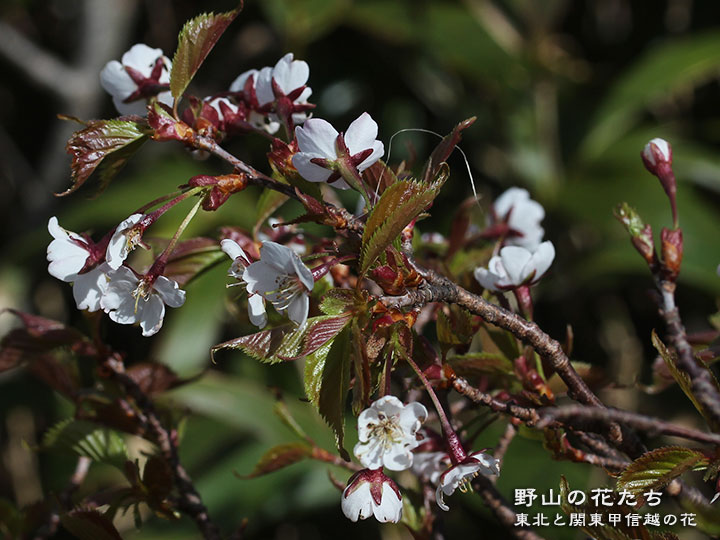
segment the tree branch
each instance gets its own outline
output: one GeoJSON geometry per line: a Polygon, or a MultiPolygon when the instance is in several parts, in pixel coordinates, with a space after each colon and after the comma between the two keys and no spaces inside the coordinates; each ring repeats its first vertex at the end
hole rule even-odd
{"type": "Polygon", "coordinates": [[[190,477],[180,462],[175,437],[169,430],[164,427],[158,417],[152,402],[132,378],[124,372],[124,366],[121,360],[114,355],[106,359],[105,364],[109,369],[114,380],[119,383],[132,398],[143,413],[143,421],[147,424],[147,428],[153,436],[163,456],[170,465],[175,483],[179,496],[176,501],[178,509],[193,519],[206,540],[221,540],[220,529],[211,521],[208,511],[194,486],[190,477]]]}

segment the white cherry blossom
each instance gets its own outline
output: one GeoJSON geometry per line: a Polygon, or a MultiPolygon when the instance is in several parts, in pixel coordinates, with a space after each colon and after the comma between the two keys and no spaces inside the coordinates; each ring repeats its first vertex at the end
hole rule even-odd
{"type": "Polygon", "coordinates": [[[106,261],[113,270],[117,269],[123,264],[129,253],[141,242],[140,232],[134,228],[143,218],[144,214],[133,214],[118,225],[109,242],[106,253],[106,261]]]}
{"type": "Polygon", "coordinates": [[[436,451],[434,452],[414,452],[413,462],[411,470],[418,477],[433,484],[437,484],[441,475],[451,464],[450,458],[447,452],[436,451]]]}
{"type": "MultiPolygon", "coordinates": [[[[233,261],[233,262],[227,274],[243,282],[243,276],[245,269],[251,264],[250,259],[238,243],[230,239],[225,239],[221,241],[221,248],[233,261]]],[[[264,328],[267,323],[267,319],[265,299],[261,294],[249,294],[248,299],[248,312],[251,323],[260,328],[264,328]]]]}
{"type": "Polygon", "coordinates": [[[397,471],[404,470],[412,466],[413,460],[412,450],[418,446],[419,442],[416,435],[418,430],[427,417],[427,410],[421,403],[413,402],[405,405],[395,396],[387,395],[374,402],[369,408],[362,411],[358,418],[359,441],[354,448],[354,454],[364,467],[376,469],[384,466],[390,470],[397,471]]]}
{"type": "Polygon", "coordinates": [[[544,230],[540,224],[545,216],[544,208],[537,202],[531,199],[527,190],[521,188],[513,187],[507,190],[494,202],[493,209],[496,219],[507,224],[510,229],[519,235],[511,235],[505,238],[505,245],[515,245],[528,248],[532,250],[540,244],[544,234],[544,230]]]}
{"type": "Polygon", "coordinates": [[[537,282],[544,274],[553,262],[555,254],[554,246],[549,240],[542,243],[533,251],[517,246],[508,246],[501,248],[499,256],[492,257],[488,264],[488,268],[479,267],[475,269],[474,275],[477,280],[484,288],[494,291],[501,291],[514,289],[522,285],[531,285],[537,282]]]}
{"type": "Polygon", "coordinates": [[[122,324],[139,324],[142,330],[142,335],[147,337],[156,334],[162,326],[165,312],[165,305],[175,308],[182,306],[185,301],[185,291],[179,288],[178,283],[164,276],[159,276],[151,283],[143,279],[139,279],[129,267],[123,266],[108,273],[108,282],[100,303],[103,309],[113,321],[122,324]]]}
{"type": "Polygon", "coordinates": [[[388,522],[397,523],[402,517],[402,497],[396,484],[380,470],[371,470],[365,469],[357,473],[350,478],[347,486],[343,492],[341,502],[341,507],[345,516],[354,522],[366,519],[372,515],[380,522],[388,522]]]}
{"type": "Polygon", "coordinates": [[[482,452],[475,452],[468,455],[466,459],[446,470],[439,478],[439,484],[436,490],[436,500],[439,507],[446,512],[449,508],[444,501],[444,496],[449,496],[453,494],[458,487],[464,492],[470,489],[470,482],[480,474],[491,476],[491,475],[498,476],[500,471],[499,468],[499,460],[489,455],[482,452]]]}
{"type": "MultiPolygon", "coordinates": [[[[146,111],[147,95],[142,95],[142,83],[138,84],[137,76],[145,79],[150,86],[168,84],[171,67],[171,60],[166,57],[161,49],[150,47],[144,44],[137,44],[123,54],[121,61],[114,60],[107,63],[100,74],[100,81],[103,88],[112,96],[114,105],[120,114],[125,115],[135,114],[144,115],[146,111]],[[158,75],[156,67],[159,58],[163,67],[158,75]],[[137,99],[127,102],[125,101],[133,95],[137,95],[137,99]],[[151,78],[155,68],[157,78],[151,78]],[[131,70],[135,70],[135,77],[131,76],[131,70]]],[[[163,91],[157,94],[158,100],[172,106],[172,96],[170,91],[163,91]]],[[[150,88],[150,96],[154,92],[150,88]]]]}
{"type": "Polygon", "coordinates": [[[53,277],[73,284],[73,296],[78,309],[94,312],[100,309],[100,299],[104,293],[107,282],[106,272],[111,269],[104,263],[82,272],[88,264],[88,260],[92,258],[91,248],[86,239],[76,233],[66,230],[59,226],[58,219],[54,216],[48,221],[48,230],[54,239],[47,248],[48,270],[53,277]]]}
{"type": "Polygon", "coordinates": [[[314,285],[314,279],[311,271],[291,248],[272,242],[267,241],[262,243],[260,250],[260,259],[247,266],[242,274],[242,278],[250,295],[258,295],[272,303],[276,310],[282,313],[286,313],[290,320],[301,326],[305,324],[309,310],[309,295],[314,285]]]}
{"type": "MultiPolygon", "coordinates": [[[[295,133],[300,151],[293,156],[293,164],[303,178],[312,182],[324,182],[331,178],[334,172],[311,161],[318,158],[330,161],[337,161],[339,152],[337,146],[338,132],[329,122],[316,118],[311,118],[305,122],[304,126],[296,126],[295,133]]],[[[378,126],[368,113],[365,112],[352,122],[343,136],[344,143],[347,148],[351,160],[360,162],[354,164],[358,172],[362,172],[381,158],[384,153],[384,146],[382,142],[376,139],[378,132],[378,126]],[[361,160],[362,154],[369,150],[369,154],[361,160]]],[[[340,189],[346,189],[350,187],[344,180],[340,179],[331,184],[340,189]]]]}

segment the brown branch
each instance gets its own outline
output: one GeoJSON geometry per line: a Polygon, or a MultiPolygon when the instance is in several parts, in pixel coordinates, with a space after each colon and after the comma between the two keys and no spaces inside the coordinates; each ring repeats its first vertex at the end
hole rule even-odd
{"type": "Polygon", "coordinates": [[[513,402],[499,400],[487,393],[481,391],[473,387],[464,379],[459,377],[455,377],[452,382],[453,388],[459,393],[467,397],[473,401],[487,406],[492,410],[510,415],[521,420],[530,426],[534,426],[540,419],[540,417],[535,409],[518,405],[513,402]]]}
{"type": "Polygon", "coordinates": [[[541,540],[543,538],[528,528],[522,528],[515,525],[517,516],[510,504],[499,492],[489,478],[483,475],[479,475],[472,483],[474,488],[483,499],[485,503],[513,537],[522,540],[541,540]]]}
{"type": "Polygon", "coordinates": [[[136,403],[142,414],[139,419],[146,424],[146,428],[151,433],[163,456],[170,465],[175,483],[179,496],[175,501],[179,510],[193,519],[205,539],[212,540],[220,540],[221,536],[219,528],[211,521],[208,511],[188,474],[180,463],[176,441],[174,435],[163,426],[157,415],[154,405],[147,395],[143,392],[136,382],[125,373],[122,361],[112,356],[105,360],[105,365],[110,371],[114,380],[119,383],[136,403]]]}
{"type": "Polygon", "coordinates": [[[537,428],[542,428],[556,421],[568,422],[574,425],[581,425],[585,428],[592,427],[587,421],[594,421],[606,425],[612,422],[618,422],[647,433],[651,436],[662,434],[674,436],[709,444],[720,445],[720,435],[712,433],[705,433],[690,428],[686,428],[655,418],[619,409],[591,407],[575,405],[570,405],[559,408],[546,408],[535,411],[542,417],[537,424],[537,428]]]}
{"type": "Polygon", "coordinates": [[[656,285],[661,294],[660,311],[666,325],[669,337],[678,355],[678,366],[688,374],[691,380],[693,394],[704,408],[706,413],[714,419],[717,425],[720,425],[720,393],[709,369],[705,368],[696,358],[693,350],[687,339],[686,331],[683,324],[677,307],[675,303],[675,295],[676,283],[662,279],[659,269],[654,272],[656,285]]]}

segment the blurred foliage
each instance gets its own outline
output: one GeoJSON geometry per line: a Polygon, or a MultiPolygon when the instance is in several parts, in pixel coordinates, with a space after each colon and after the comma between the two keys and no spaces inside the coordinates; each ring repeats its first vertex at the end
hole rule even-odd
{"type": "MultiPolygon", "coordinates": [[[[716,4],[676,0],[647,3],[602,0],[533,2],[525,0],[250,0],[201,69],[190,89],[201,95],[222,91],[243,70],[271,65],[288,50],[307,61],[318,115],[341,127],[366,109],[377,118],[385,144],[401,128],[423,128],[446,134],[462,118],[478,116],[461,143],[471,163],[469,172],[457,154],[450,159],[452,174],[421,230],[446,233],[459,203],[471,194],[470,171],[487,207],[491,196],[514,184],[528,187],[549,212],[544,224],[559,253],[551,276],[539,291],[537,319],[554,336],[564,336],[566,323],[574,325],[576,358],[608,367],[609,378],[618,377],[620,352],[611,343],[620,336],[635,347],[631,376],[646,379],[653,357],[649,329],[658,325],[654,306],[645,296],[649,275],[611,214],[617,202],[629,201],[656,230],[670,223],[669,207],[657,181],[644,171],[638,154],[650,137],[661,136],[672,142],[679,185],[678,203],[685,240],[685,256],[680,284],[680,306],[691,331],[707,329],[706,317],[714,311],[720,283],[715,270],[720,258],[720,243],[711,240],[720,228],[720,110],[720,49],[719,12],[716,4]]],[[[109,340],[138,361],[164,361],[183,377],[207,371],[201,379],[164,397],[188,412],[180,452],[208,507],[227,531],[246,516],[250,538],[334,538],[340,526],[348,539],[378,535],[375,523],[348,524],[340,512],[338,493],[327,480],[326,467],[306,461],[268,476],[242,481],[232,473],[248,474],[267,448],[292,440],[292,435],[272,413],[274,401],[266,386],[281,387],[297,421],[322,445],[331,450],[335,442],[321,420],[303,400],[302,365],[263,366],[237,351],[222,353],[212,366],[208,354],[211,345],[250,332],[250,327],[230,320],[232,295],[223,288],[225,267],[218,267],[189,285],[187,307],[169,314],[159,337],[144,340],[134,328],[108,326],[109,340]]],[[[0,307],[12,306],[81,326],[87,324],[72,306],[69,288],[46,275],[44,251],[49,239],[44,225],[52,214],[71,230],[103,230],[117,223],[142,204],[173,189],[195,174],[221,171],[216,161],[198,162],[171,145],[146,144],[99,199],[88,200],[92,187],[66,199],[54,199],[47,189],[29,192],[30,175],[56,143],[58,102],[36,88],[4,57],[0,64],[6,76],[0,84],[0,151],[8,158],[2,166],[0,307]]],[[[0,6],[1,17],[61,58],[73,54],[67,35],[102,30],[84,26],[79,1],[14,0],[0,6]]],[[[509,449],[498,485],[509,498],[513,488],[558,489],[561,473],[576,490],[602,483],[587,465],[552,462],[538,442],[518,436],[509,449]]],[[[2,448],[17,444],[18,433],[8,419],[16,411],[32,411],[34,441],[67,412],[61,399],[19,370],[0,376],[2,448]]],[[[201,10],[230,10],[235,3],[150,0],[138,3],[134,32],[118,48],[118,55],[138,40],[172,53],[181,23],[201,10]]],[[[259,191],[249,190],[213,213],[202,213],[187,233],[213,236],[222,223],[252,228],[259,191]]],[[[448,535],[481,528],[489,537],[503,537],[477,497],[467,496],[453,502],[459,515],[448,535]]],[[[130,539],[196,538],[191,522],[165,522],[146,513],[143,532],[132,533],[132,517],[121,526],[130,539]]],[[[406,133],[393,139],[391,162],[418,157],[417,167],[436,141],[428,134],[406,133]]],[[[73,463],[41,453],[33,472],[46,489],[60,489],[73,463]]],[[[624,393],[641,411],[670,414],[683,399],[677,388],[656,397],[624,393]]],[[[241,140],[230,149],[264,170],[264,141],[241,140]]],[[[0,465],[0,496],[11,500],[18,495],[8,457],[0,465]]],[[[96,467],[86,489],[97,489],[117,481],[110,468],[96,467]]],[[[180,210],[155,225],[152,234],[166,235],[180,219],[180,210]]],[[[493,447],[501,431],[498,421],[482,434],[479,443],[493,447]]],[[[406,537],[401,526],[380,529],[384,539],[406,537]]],[[[571,529],[547,529],[552,538],[573,538],[571,529]]],[[[109,97],[97,117],[113,117],[109,97]]],[[[477,208],[472,217],[481,226],[485,215],[477,208]]],[[[289,204],[282,210],[291,218],[299,212],[289,204]]],[[[0,325],[3,334],[11,322],[3,315],[0,325]]],[[[57,178],[69,179],[69,170],[57,170],[57,178]]]]}

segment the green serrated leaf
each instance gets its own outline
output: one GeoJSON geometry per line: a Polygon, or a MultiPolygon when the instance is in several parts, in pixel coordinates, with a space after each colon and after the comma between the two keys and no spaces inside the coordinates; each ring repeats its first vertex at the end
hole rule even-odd
{"type": "Polygon", "coordinates": [[[403,180],[396,183],[387,188],[373,209],[366,223],[363,238],[360,265],[360,270],[363,275],[382,252],[387,248],[406,226],[433,202],[447,178],[447,168],[443,169],[435,181],[431,183],[403,180]]]}
{"type": "Polygon", "coordinates": [[[335,434],[337,448],[343,458],[349,461],[349,455],[343,447],[344,435],[344,417],[345,401],[349,390],[350,368],[352,361],[350,351],[351,351],[350,328],[346,326],[343,331],[335,338],[325,360],[318,398],[318,409],[321,415],[333,430],[335,434]]]}
{"type": "Polygon", "coordinates": [[[618,479],[616,489],[619,491],[624,489],[638,496],[652,489],[657,491],[665,486],[672,480],[678,477],[686,471],[705,467],[708,463],[708,459],[702,452],[678,446],[672,446],[655,449],[646,453],[634,461],[623,471],[618,479]]]}
{"type": "Polygon", "coordinates": [[[89,458],[97,462],[109,464],[122,469],[127,458],[127,450],[124,439],[118,432],[101,426],[92,422],[70,418],[60,422],[48,430],[44,435],[41,447],[44,450],[66,453],[89,458]]]}
{"type": "Polygon", "coordinates": [[[178,45],[173,58],[170,76],[170,90],[176,101],[180,98],[203,62],[223,33],[241,10],[241,6],[231,11],[219,14],[209,13],[203,13],[185,23],[178,37],[178,45]]]}
{"type": "Polygon", "coordinates": [[[246,479],[259,477],[292,465],[301,461],[309,457],[312,453],[312,449],[308,444],[301,442],[295,442],[276,446],[267,451],[260,459],[254,467],[250,474],[242,477],[246,479]]]}
{"type": "Polygon", "coordinates": [[[692,390],[692,380],[688,374],[677,366],[674,356],[657,335],[654,329],[651,334],[651,338],[653,345],[664,360],[671,374],[683,391],[693,404],[696,409],[701,413],[706,421],[716,431],[719,427],[712,414],[707,413],[702,405],[696,398],[692,390]]]}
{"type": "Polygon", "coordinates": [[[335,288],[326,292],[320,303],[319,307],[322,312],[328,315],[338,315],[350,311],[355,302],[355,294],[352,290],[335,288]]]}
{"type": "Polygon", "coordinates": [[[100,191],[105,188],[119,171],[123,168],[127,161],[139,148],[147,138],[148,133],[145,125],[139,122],[127,120],[101,120],[89,122],[85,128],[72,134],[66,146],[66,152],[72,156],[71,169],[73,183],[71,187],[58,195],[64,196],[73,192],[83,185],[97,168],[102,165],[100,172],[101,187],[100,191]]]}
{"type": "Polygon", "coordinates": [[[317,408],[319,403],[319,399],[323,373],[327,356],[332,346],[332,341],[325,344],[312,354],[306,357],[304,367],[304,388],[307,397],[313,405],[317,408]]]}

